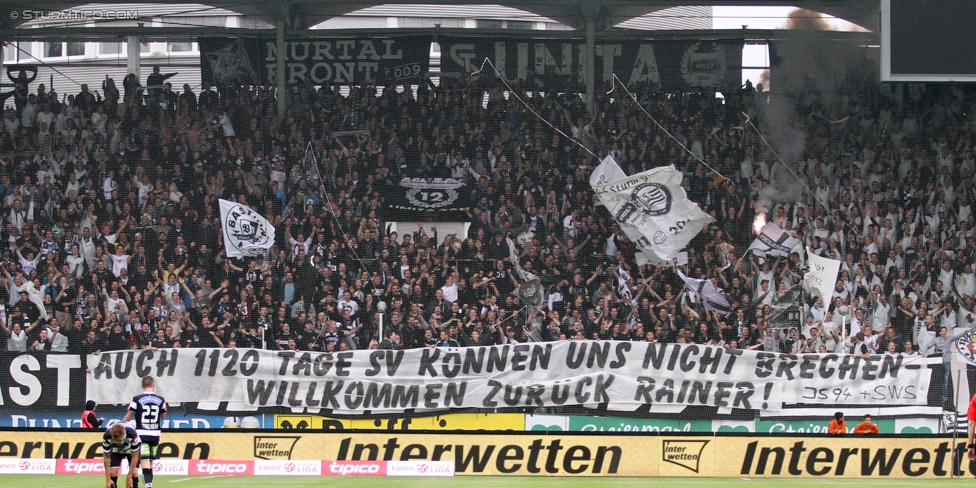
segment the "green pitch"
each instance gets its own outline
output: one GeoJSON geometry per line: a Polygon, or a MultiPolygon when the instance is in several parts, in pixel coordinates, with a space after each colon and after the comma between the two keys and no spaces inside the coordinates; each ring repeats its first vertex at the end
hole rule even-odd
{"type": "MultiPolygon", "coordinates": [[[[421,488],[456,488],[460,482],[467,488],[497,487],[514,488],[559,488],[630,487],[661,483],[669,487],[719,488],[740,487],[782,487],[786,479],[710,478],[662,478],[560,477],[541,478],[521,477],[465,477],[461,480],[453,478],[305,477],[167,477],[159,476],[154,479],[154,488],[238,488],[275,486],[281,488],[319,487],[342,488],[374,487],[380,484],[390,487],[421,488]]],[[[953,480],[823,479],[788,479],[789,486],[828,487],[898,487],[913,488],[943,486],[952,483],[969,485],[974,480],[970,477],[953,480]]],[[[99,488],[105,486],[103,476],[91,475],[0,475],[0,487],[58,488],[99,488]]]]}

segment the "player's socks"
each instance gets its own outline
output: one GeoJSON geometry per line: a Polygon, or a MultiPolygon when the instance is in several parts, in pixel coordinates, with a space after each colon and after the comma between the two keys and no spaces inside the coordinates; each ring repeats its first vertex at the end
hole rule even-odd
{"type": "Polygon", "coordinates": [[[138,488],[139,486],[139,479],[137,475],[134,479],[133,477],[133,488],[138,488]]]}
{"type": "Polygon", "coordinates": [[[117,476],[115,477],[111,477],[111,482],[112,480],[113,484],[116,488],[118,487],[118,478],[117,476]]]}
{"type": "Polygon", "coordinates": [[[152,488],[153,476],[153,471],[151,467],[149,468],[143,468],[143,476],[146,488],[152,488]]]}

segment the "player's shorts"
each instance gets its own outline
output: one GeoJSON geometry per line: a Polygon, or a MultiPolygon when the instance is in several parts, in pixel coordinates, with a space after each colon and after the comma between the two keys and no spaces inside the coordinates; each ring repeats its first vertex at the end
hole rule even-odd
{"type": "Polygon", "coordinates": [[[127,459],[131,464],[133,453],[116,453],[114,452],[110,454],[110,468],[119,468],[123,459],[127,459]]]}
{"type": "Polygon", "coordinates": [[[158,453],[159,449],[158,440],[153,441],[143,441],[141,447],[140,456],[141,454],[141,459],[148,460],[153,460],[158,459],[158,453]]]}

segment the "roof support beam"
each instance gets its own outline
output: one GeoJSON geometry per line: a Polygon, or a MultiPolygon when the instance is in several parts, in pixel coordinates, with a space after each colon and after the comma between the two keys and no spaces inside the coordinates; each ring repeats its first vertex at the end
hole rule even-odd
{"type": "Polygon", "coordinates": [[[579,0],[579,15],[583,22],[585,38],[585,56],[586,62],[583,67],[584,71],[585,95],[586,107],[591,116],[595,113],[595,89],[596,85],[595,74],[596,52],[595,54],[596,32],[604,13],[604,4],[602,0],[579,0]]]}
{"type": "MultiPolygon", "coordinates": [[[[396,4],[405,5],[416,4],[455,5],[494,4],[516,8],[550,18],[576,29],[582,30],[588,17],[571,6],[587,3],[597,3],[608,13],[613,22],[618,23],[630,18],[677,5],[692,6],[706,5],[753,6],[794,6],[824,13],[856,23],[877,32],[880,0],[680,0],[574,0],[534,0],[530,1],[496,0],[324,0],[290,0],[291,7],[287,13],[295,27],[310,27],[323,21],[365,8],[383,4],[396,4]]],[[[87,3],[81,0],[0,0],[0,27],[14,27],[27,21],[19,13],[26,9],[42,11],[76,8],[87,3]]],[[[250,17],[273,22],[281,16],[282,6],[279,2],[263,0],[206,0],[205,4],[234,11],[250,17]]],[[[154,3],[171,4],[174,0],[140,0],[140,3],[154,3]]],[[[105,5],[122,5],[124,1],[108,1],[105,5]]]]}
{"type": "Polygon", "coordinates": [[[126,73],[135,75],[137,79],[141,79],[140,71],[141,65],[141,43],[140,36],[136,35],[131,35],[126,38],[127,42],[127,66],[126,73]]]}
{"type": "Polygon", "coordinates": [[[277,21],[276,32],[277,55],[276,64],[277,105],[277,111],[279,128],[285,118],[289,95],[287,90],[286,57],[286,45],[285,41],[287,24],[290,22],[290,6],[285,2],[281,18],[277,21]]]}
{"type": "Polygon", "coordinates": [[[595,65],[596,61],[595,56],[595,42],[596,18],[586,19],[585,26],[585,38],[586,42],[585,49],[586,62],[583,67],[586,92],[586,107],[591,116],[595,113],[595,65]]]}
{"type": "MultiPolygon", "coordinates": [[[[276,37],[276,29],[260,29],[209,27],[204,28],[170,27],[50,27],[30,29],[15,28],[9,29],[0,28],[0,39],[7,41],[49,41],[53,39],[73,40],[93,42],[122,42],[127,36],[136,35],[141,36],[141,42],[160,42],[182,40],[194,40],[199,37],[262,37],[270,41],[276,37]]],[[[597,36],[600,40],[611,39],[683,40],[694,39],[742,39],[748,41],[807,38],[811,40],[854,40],[858,42],[879,42],[879,34],[872,32],[762,30],[757,29],[642,31],[623,29],[598,31],[597,36]]],[[[379,32],[385,35],[444,35],[485,38],[493,38],[509,36],[525,36],[554,39],[580,38],[580,31],[566,30],[536,30],[433,28],[404,28],[380,30],[374,29],[311,30],[286,28],[285,38],[376,36],[379,32]]]]}

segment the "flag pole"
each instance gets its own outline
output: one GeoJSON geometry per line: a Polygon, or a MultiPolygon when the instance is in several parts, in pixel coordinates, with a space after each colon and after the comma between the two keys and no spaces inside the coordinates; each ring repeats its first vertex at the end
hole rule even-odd
{"type": "Polygon", "coordinates": [[[800,293],[797,294],[798,306],[800,313],[798,319],[799,319],[799,323],[797,327],[798,332],[801,332],[805,321],[805,315],[806,311],[804,306],[805,304],[805,292],[801,285],[800,293]]]}
{"type": "MultiPolygon", "coordinates": [[[[801,313],[800,312],[798,331],[802,331],[804,321],[805,313],[804,301],[806,290],[804,289],[805,283],[801,282],[800,285],[801,286],[800,293],[797,294],[798,298],[798,307],[801,313]]],[[[805,246],[801,244],[801,249],[806,252],[809,252],[805,246]]],[[[802,260],[803,257],[803,251],[797,253],[802,260]]],[[[792,249],[791,252],[787,257],[791,262],[792,249]]],[[[802,266],[799,271],[803,271],[802,266]]],[[[803,260],[805,264],[806,260],[803,260]]],[[[822,326],[823,321],[821,321],[822,326]]]]}
{"type": "MultiPolygon", "coordinates": [[[[843,342],[843,344],[847,344],[846,333],[846,316],[842,315],[841,333],[840,337],[843,342]]],[[[835,346],[835,351],[833,352],[837,352],[835,346]]],[[[846,345],[845,348],[846,350],[846,345]]]]}

